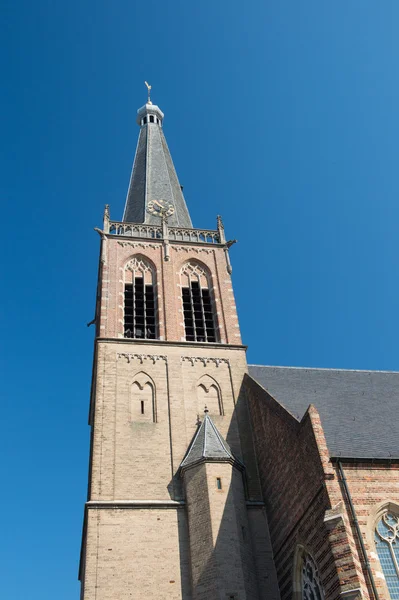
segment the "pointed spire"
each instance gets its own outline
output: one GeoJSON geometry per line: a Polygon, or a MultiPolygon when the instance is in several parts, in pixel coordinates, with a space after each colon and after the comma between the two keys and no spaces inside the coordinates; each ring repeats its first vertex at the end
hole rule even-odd
{"type": "Polygon", "coordinates": [[[236,466],[242,470],[244,466],[233,454],[229,446],[218,431],[210,416],[206,405],[204,410],[205,416],[199,428],[187,453],[180,466],[181,470],[199,463],[206,462],[228,462],[236,466]]]}
{"type": "Polygon", "coordinates": [[[191,228],[192,224],[182,191],[162,128],[164,114],[157,105],[152,104],[150,97],[151,86],[146,82],[148,93],[148,102],[137,111],[137,122],[140,127],[139,137],[122,221],[160,225],[162,220],[158,207],[162,206],[165,212],[169,211],[168,222],[169,226],[191,228]]]}

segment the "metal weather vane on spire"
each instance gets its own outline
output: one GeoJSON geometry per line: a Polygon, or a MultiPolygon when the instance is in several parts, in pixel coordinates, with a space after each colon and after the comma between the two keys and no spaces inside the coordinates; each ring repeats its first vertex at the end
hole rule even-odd
{"type": "Polygon", "coordinates": [[[152,87],[153,86],[149,85],[147,81],[144,82],[147,88],[148,92],[148,97],[147,102],[148,104],[152,104],[150,97],[150,95],[152,87]]]}

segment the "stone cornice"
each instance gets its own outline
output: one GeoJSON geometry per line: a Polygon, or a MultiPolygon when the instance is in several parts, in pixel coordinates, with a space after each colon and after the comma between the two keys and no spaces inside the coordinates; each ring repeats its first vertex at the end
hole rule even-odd
{"type": "Polygon", "coordinates": [[[199,349],[233,350],[237,350],[237,349],[246,351],[248,347],[246,345],[236,344],[208,343],[196,342],[156,340],[142,339],[137,339],[133,340],[130,338],[109,338],[97,337],[95,341],[98,343],[106,343],[125,344],[137,346],[143,345],[148,346],[157,346],[155,345],[199,349]]]}
{"type": "Polygon", "coordinates": [[[133,501],[115,500],[110,501],[100,500],[92,500],[85,503],[86,509],[113,509],[117,508],[134,509],[180,509],[185,507],[185,501],[161,500],[137,500],[133,501]]]}
{"type": "Polygon", "coordinates": [[[193,367],[196,362],[201,362],[205,367],[207,363],[214,363],[218,368],[221,363],[230,364],[229,359],[225,358],[214,357],[188,356],[181,356],[181,362],[189,362],[193,367]]]}
{"type": "Polygon", "coordinates": [[[139,360],[142,365],[144,361],[145,360],[151,360],[154,365],[156,361],[161,360],[167,361],[167,357],[164,355],[143,354],[129,353],[117,353],[117,357],[118,359],[125,358],[129,364],[133,359],[135,359],[139,360]]]}

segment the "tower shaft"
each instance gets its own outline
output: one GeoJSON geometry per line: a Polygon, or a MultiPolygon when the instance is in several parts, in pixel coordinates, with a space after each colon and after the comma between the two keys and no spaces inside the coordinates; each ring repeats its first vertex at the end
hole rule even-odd
{"type": "MultiPolygon", "coordinates": [[[[232,286],[230,262],[221,219],[216,230],[192,229],[188,214],[181,221],[182,197],[168,196],[150,183],[153,213],[147,203],[149,195],[143,196],[138,173],[143,152],[138,149],[123,222],[112,221],[107,207],[102,231],[96,314],[96,333],[90,416],[92,430],[88,500],[86,504],[81,563],[82,600],[128,600],[169,598],[179,600],[194,600],[207,599],[254,600],[277,598],[272,565],[267,526],[261,495],[244,391],[242,384],[247,368],[245,350],[241,340],[232,286]],[[230,458],[183,468],[206,405],[213,429],[208,433],[232,453],[230,458]],[[197,512],[207,505],[209,527],[202,526],[204,515],[197,512]],[[205,545],[211,554],[206,558],[195,550],[205,545]],[[203,587],[208,566],[216,569],[203,587]],[[193,481],[206,480],[209,493],[193,481]],[[225,483],[214,494],[218,479],[225,483]],[[138,221],[126,220],[133,214],[138,221]]],[[[158,161],[152,160],[148,146],[152,134],[162,141],[163,131],[150,132],[161,124],[143,119],[162,114],[156,106],[139,110],[140,144],[147,145],[146,182],[164,181],[158,161]]]]}

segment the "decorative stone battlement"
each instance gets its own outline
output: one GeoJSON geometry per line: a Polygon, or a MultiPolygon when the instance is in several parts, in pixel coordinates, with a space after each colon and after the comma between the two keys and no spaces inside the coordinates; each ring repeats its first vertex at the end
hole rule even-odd
{"type": "Polygon", "coordinates": [[[169,227],[166,219],[159,225],[110,220],[109,205],[106,204],[104,214],[103,233],[118,236],[149,239],[162,241],[165,240],[173,242],[186,242],[192,244],[226,244],[224,232],[224,227],[220,216],[217,217],[217,230],[176,227],[169,227]]]}
{"type": "MultiPolygon", "coordinates": [[[[162,227],[160,226],[109,221],[109,230],[103,232],[119,236],[162,240],[166,238],[162,227]]],[[[167,238],[171,241],[194,243],[202,243],[218,244],[222,243],[220,236],[219,231],[215,230],[194,229],[170,227],[167,227],[167,238]]]]}

